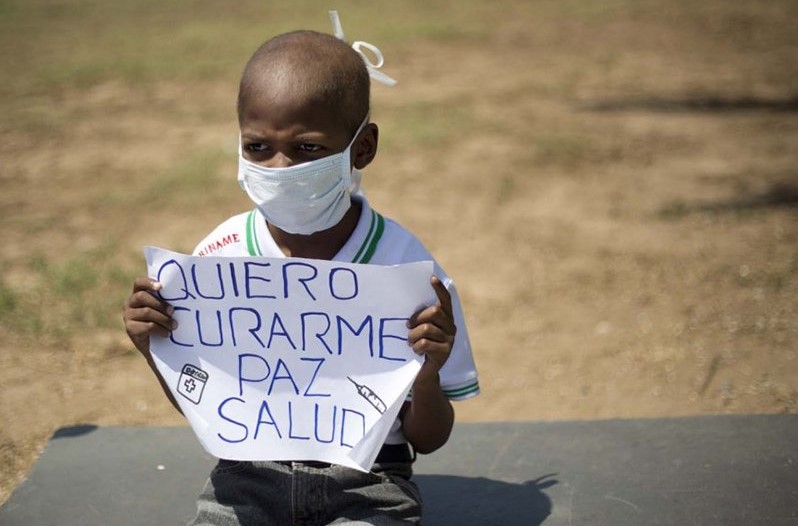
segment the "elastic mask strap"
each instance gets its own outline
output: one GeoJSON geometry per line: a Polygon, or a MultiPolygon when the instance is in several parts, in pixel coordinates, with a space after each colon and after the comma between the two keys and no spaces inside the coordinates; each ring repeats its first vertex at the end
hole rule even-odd
{"type": "Polygon", "coordinates": [[[366,125],[369,121],[370,116],[370,112],[371,111],[367,112],[365,117],[358,127],[354,135],[350,141],[346,149],[351,149],[360,132],[364,129],[366,125]]]}
{"type": "MultiPolygon", "coordinates": [[[[379,70],[384,65],[384,59],[380,50],[374,45],[370,43],[362,41],[355,41],[351,46],[362,58],[367,68],[369,75],[372,79],[388,86],[394,86],[397,81],[379,70]],[[372,62],[372,56],[364,52],[363,49],[368,50],[376,60],[372,62]]],[[[328,11],[333,27],[334,36],[340,40],[346,42],[339,16],[337,11],[328,11]]]]}

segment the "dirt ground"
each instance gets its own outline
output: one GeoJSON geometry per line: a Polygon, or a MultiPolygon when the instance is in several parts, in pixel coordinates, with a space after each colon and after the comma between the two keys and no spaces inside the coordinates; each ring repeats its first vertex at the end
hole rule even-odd
{"type": "MultiPolygon", "coordinates": [[[[481,396],[456,406],[458,421],[634,418],[727,413],[798,413],[798,51],[798,5],[788,0],[763,3],[662,1],[639,2],[507,2],[502,9],[466,2],[457,8],[433,1],[424,17],[420,5],[389,13],[394,26],[370,12],[343,19],[350,37],[380,44],[386,57],[385,71],[400,81],[396,88],[373,87],[373,118],[381,127],[380,154],[366,171],[364,186],[375,208],[416,232],[456,281],[464,303],[482,386],[481,396]]],[[[120,307],[133,277],[143,272],[142,246],[151,244],[186,252],[219,221],[249,206],[235,179],[236,125],[233,112],[237,73],[253,46],[233,54],[225,68],[172,76],[167,68],[134,80],[114,73],[92,73],[87,80],[62,81],[46,63],[46,50],[21,46],[23,29],[2,37],[4,59],[18,75],[3,88],[0,127],[0,218],[4,232],[0,271],[0,503],[25,476],[55,428],[80,423],[107,425],[183,425],[123,332],[120,307]],[[27,71],[53,73],[50,77],[23,83],[27,71]]],[[[101,48],[107,35],[84,28],[52,46],[93,40],[101,48]]],[[[143,49],[157,48],[155,28],[141,35],[143,49]]],[[[325,12],[306,25],[327,32],[325,12]]],[[[248,25],[246,14],[232,13],[234,24],[248,25]]]]}

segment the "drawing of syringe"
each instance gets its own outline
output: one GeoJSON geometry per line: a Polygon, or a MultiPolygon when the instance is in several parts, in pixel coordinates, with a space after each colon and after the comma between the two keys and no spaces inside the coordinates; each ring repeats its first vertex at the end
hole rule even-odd
{"type": "Polygon", "coordinates": [[[353,380],[349,377],[347,377],[356,387],[358,394],[364,398],[382,415],[386,410],[386,406],[384,402],[368,387],[364,385],[358,383],[353,380]]]}

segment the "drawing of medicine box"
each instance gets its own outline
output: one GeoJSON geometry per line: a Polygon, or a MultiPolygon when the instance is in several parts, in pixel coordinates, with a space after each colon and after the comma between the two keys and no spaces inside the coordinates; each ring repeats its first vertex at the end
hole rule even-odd
{"type": "Polygon", "coordinates": [[[199,404],[203,391],[208,379],[208,373],[191,364],[186,364],[183,368],[179,379],[177,389],[180,394],[195,404],[199,404]]]}

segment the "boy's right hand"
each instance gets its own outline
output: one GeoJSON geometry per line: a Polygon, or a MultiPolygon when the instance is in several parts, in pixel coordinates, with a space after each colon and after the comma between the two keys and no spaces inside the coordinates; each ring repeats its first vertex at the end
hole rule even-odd
{"type": "Polygon", "coordinates": [[[174,310],[170,305],[153,294],[162,288],[160,283],[148,277],[141,277],[134,280],[132,293],[124,302],[123,317],[127,333],[134,345],[150,361],[149,346],[149,340],[151,333],[166,337],[177,326],[172,317],[174,310]]]}

